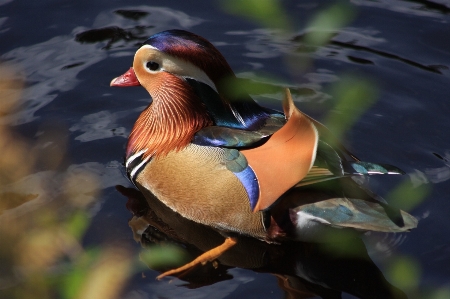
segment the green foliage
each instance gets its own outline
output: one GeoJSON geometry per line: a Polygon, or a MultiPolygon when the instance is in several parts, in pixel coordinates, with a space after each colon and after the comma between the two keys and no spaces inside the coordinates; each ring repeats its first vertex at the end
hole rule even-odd
{"type": "Polygon", "coordinates": [[[419,283],[420,278],[421,274],[420,265],[413,258],[402,256],[404,257],[396,257],[389,266],[387,274],[393,284],[399,288],[405,291],[416,289],[419,283]]]}
{"type": "Polygon", "coordinates": [[[70,216],[65,224],[66,229],[68,233],[72,235],[74,238],[78,240],[82,238],[84,234],[90,223],[89,217],[87,213],[83,210],[79,210],[81,211],[77,211],[70,216]]]}
{"type": "Polygon", "coordinates": [[[448,288],[441,288],[430,292],[429,297],[431,299],[446,299],[450,298],[450,287],[446,287],[448,288]]]}
{"type": "Polygon", "coordinates": [[[67,264],[68,270],[67,268],[66,274],[60,277],[59,284],[59,289],[63,298],[67,299],[76,298],[83,284],[88,277],[88,273],[92,266],[99,257],[102,251],[98,248],[94,248],[86,251],[78,258],[70,263],[67,264]]]}
{"type": "Polygon", "coordinates": [[[417,187],[413,186],[410,180],[404,180],[401,184],[397,186],[394,190],[389,193],[386,199],[389,203],[391,205],[406,211],[410,211],[422,202],[427,196],[430,192],[431,188],[430,184],[423,184],[417,187]]]}
{"type": "Polygon", "coordinates": [[[249,0],[245,1],[235,0],[228,0],[226,1],[222,1],[222,5],[225,10],[236,15],[238,15],[259,23],[265,27],[279,29],[287,30],[291,27],[288,15],[285,11],[279,0],[249,0]]]}
{"type": "Polygon", "coordinates": [[[173,266],[178,266],[187,260],[185,252],[177,246],[164,244],[166,245],[154,245],[141,252],[140,257],[143,262],[151,269],[156,269],[173,266]]]}
{"type": "Polygon", "coordinates": [[[334,98],[334,107],[323,121],[324,125],[331,129],[334,135],[340,140],[342,139],[344,135],[361,117],[373,104],[377,98],[377,90],[374,84],[367,80],[352,76],[343,77],[331,87],[331,93],[334,98]]]}
{"type": "Polygon", "coordinates": [[[265,76],[259,76],[252,79],[253,80],[248,79],[234,78],[225,78],[219,83],[221,87],[228,92],[228,95],[234,98],[245,98],[249,94],[253,95],[274,94],[281,91],[280,85],[281,87],[282,85],[281,81],[273,77],[265,76]]]}
{"type": "Polygon", "coordinates": [[[355,14],[351,6],[341,3],[332,6],[320,12],[312,18],[307,27],[308,34],[304,38],[303,42],[311,46],[319,47],[327,44],[330,40],[337,32],[341,28],[348,24],[353,18],[355,14]]]}

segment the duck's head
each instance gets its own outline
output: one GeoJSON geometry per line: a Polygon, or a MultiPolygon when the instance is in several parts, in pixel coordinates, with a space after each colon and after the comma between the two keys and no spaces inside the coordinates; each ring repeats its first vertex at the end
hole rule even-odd
{"type": "Polygon", "coordinates": [[[234,73],[221,53],[207,40],[195,34],[182,30],[168,30],[156,34],[150,37],[137,51],[134,58],[133,67],[123,75],[116,78],[111,81],[111,86],[125,87],[141,85],[146,88],[154,99],[158,97],[163,82],[168,81],[192,79],[207,85],[215,91],[220,93],[219,83],[221,79],[229,77],[234,77],[234,73]]]}

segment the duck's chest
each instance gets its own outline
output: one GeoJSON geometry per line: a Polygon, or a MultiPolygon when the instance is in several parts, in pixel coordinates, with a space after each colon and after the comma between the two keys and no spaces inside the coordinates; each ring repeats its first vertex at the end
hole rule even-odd
{"type": "Polygon", "coordinates": [[[191,144],[181,151],[170,153],[166,156],[153,159],[141,165],[136,162],[133,170],[129,164],[127,170],[133,175],[138,186],[151,192],[166,205],[183,216],[194,221],[221,229],[238,232],[263,239],[266,234],[261,213],[251,211],[248,194],[241,182],[234,173],[227,169],[224,163],[226,154],[222,149],[191,144]],[[138,171],[133,171],[138,167],[138,171]]]}

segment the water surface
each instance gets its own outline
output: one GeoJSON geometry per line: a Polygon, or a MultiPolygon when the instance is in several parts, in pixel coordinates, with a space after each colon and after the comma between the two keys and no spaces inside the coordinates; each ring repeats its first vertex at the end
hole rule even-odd
{"type": "MultiPolygon", "coordinates": [[[[240,78],[270,77],[292,88],[299,108],[321,120],[331,114],[360,113],[357,107],[334,108],[336,100],[330,87],[348,74],[374,82],[378,89],[377,99],[345,134],[345,143],[358,156],[366,160],[393,164],[404,170],[413,190],[428,186],[430,191],[410,212],[420,220],[418,228],[407,234],[390,235],[374,234],[364,239],[369,261],[373,262],[380,286],[393,285],[397,298],[432,298],[440,289],[442,294],[448,294],[450,275],[450,230],[448,225],[450,164],[450,124],[449,85],[450,47],[448,32],[450,6],[444,3],[424,1],[350,1],[355,14],[353,20],[335,34],[329,44],[306,52],[302,50],[301,36],[314,29],[305,27],[314,16],[331,5],[332,1],[283,1],[283,7],[292,22],[293,30],[286,35],[279,35],[257,23],[226,12],[218,2],[185,1],[41,1],[34,3],[22,0],[0,1],[0,60],[16,66],[17,72],[26,80],[19,108],[2,117],[1,122],[31,142],[47,135],[67,140],[67,153],[58,165],[40,162],[22,184],[31,186],[30,181],[48,182],[62,174],[88,172],[95,174],[101,192],[97,195],[82,182],[77,187],[92,202],[83,208],[89,215],[89,225],[81,243],[83,249],[102,245],[125,247],[134,256],[141,252],[141,244],[136,242],[128,223],[132,215],[126,207],[127,198],[115,190],[115,185],[132,186],[123,175],[122,162],[126,139],[139,113],[151,100],[143,88],[110,89],[109,80],[129,69],[138,44],[154,33],[173,28],[189,30],[205,37],[218,47],[240,78]],[[418,274],[418,285],[397,285],[392,268],[399,258],[413,261],[418,274]],[[306,57],[313,62],[303,69],[295,63],[306,57]]],[[[156,281],[157,271],[143,268],[127,280],[120,298],[258,298],[284,298],[285,291],[271,272],[279,270],[273,268],[261,269],[224,263],[219,269],[221,274],[214,282],[198,282],[187,287],[182,279],[173,278],[156,281]]],[[[319,296],[336,299],[343,290],[342,298],[352,298],[352,289],[337,283],[337,277],[328,278],[323,285],[310,278],[301,280],[309,292],[296,297],[319,296]]],[[[404,180],[382,178],[371,181],[374,191],[384,196],[404,180]]],[[[330,262],[330,270],[322,264],[304,266],[310,275],[316,267],[325,267],[320,273],[341,271],[341,265],[330,262]]],[[[281,93],[273,92],[265,95],[271,99],[267,103],[276,109],[281,93]]],[[[0,289],[6,290],[17,283],[9,283],[10,274],[5,271],[0,289]]],[[[279,263],[293,263],[302,257],[296,256],[279,263]]],[[[8,210],[2,214],[26,213],[20,210],[8,210]]],[[[197,275],[212,275],[214,268],[197,275]]],[[[249,250],[266,245],[250,245],[249,250]]]]}

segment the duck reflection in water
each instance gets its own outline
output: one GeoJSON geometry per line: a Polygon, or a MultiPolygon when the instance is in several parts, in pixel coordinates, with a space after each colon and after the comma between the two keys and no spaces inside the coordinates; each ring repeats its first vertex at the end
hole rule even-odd
{"type": "MultiPolygon", "coordinates": [[[[233,236],[238,239],[237,244],[225,252],[214,261],[193,267],[175,276],[187,282],[186,288],[197,288],[233,278],[226,270],[237,267],[263,273],[270,273],[276,276],[280,288],[286,292],[286,298],[311,298],[317,296],[324,298],[341,298],[342,291],[361,298],[407,298],[404,293],[389,283],[370,258],[362,240],[353,230],[331,229],[321,237],[330,242],[317,243],[285,242],[278,244],[271,244],[240,235],[233,236]]],[[[129,223],[137,240],[146,248],[156,244],[170,244],[178,247],[184,251],[190,260],[223,243],[224,235],[221,231],[191,221],[174,212],[154,197],[146,193],[146,198],[136,189],[117,186],[119,192],[128,198],[127,207],[133,216],[129,223]]],[[[294,189],[285,195],[290,202],[294,198],[307,198],[312,202],[330,199],[340,192],[344,192],[348,196],[369,196],[349,179],[344,179],[345,183],[337,181],[294,189]]],[[[153,270],[166,271],[167,267],[153,270]]]]}

